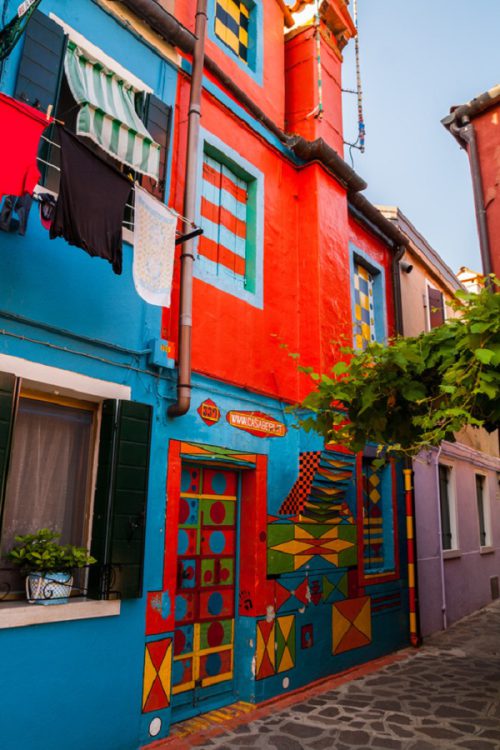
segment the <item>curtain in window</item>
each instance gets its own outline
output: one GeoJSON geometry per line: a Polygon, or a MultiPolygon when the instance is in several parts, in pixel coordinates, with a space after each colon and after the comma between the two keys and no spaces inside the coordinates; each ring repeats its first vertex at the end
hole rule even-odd
{"type": "Polygon", "coordinates": [[[133,86],[92,58],[73,42],[69,41],[65,58],[65,71],[71,92],[80,107],[77,119],[77,134],[89,137],[108,154],[134,170],[158,181],[160,160],[160,145],[155,142],[136,112],[136,91],[133,86]]]}
{"type": "Polygon", "coordinates": [[[62,533],[61,543],[84,544],[85,506],[88,482],[89,453],[92,427],[92,413],[84,410],[21,397],[16,419],[2,526],[2,553],[8,551],[14,543],[14,537],[18,534],[32,533],[42,528],[50,528],[62,533]]]}

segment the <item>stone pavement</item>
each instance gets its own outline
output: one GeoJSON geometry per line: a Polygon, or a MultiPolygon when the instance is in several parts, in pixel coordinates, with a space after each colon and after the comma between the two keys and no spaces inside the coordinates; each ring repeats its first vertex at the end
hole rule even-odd
{"type": "Polygon", "coordinates": [[[429,638],[421,649],[403,652],[405,656],[366,676],[346,682],[336,689],[328,689],[328,684],[318,685],[314,693],[297,695],[295,703],[280,707],[279,701],[268,707],[267,714],[258,708],[258,719],[248,715],[245,723],[189,737],[189,742],[172,739],[166,741],[164,748],[198,747],[213,750],[232,750],[238,748],[260,748],[268,750],[350,750],[354,748],[371,748],[379,750],[500,750],[500,600],[454,625],[448,631],[429,638]]]}

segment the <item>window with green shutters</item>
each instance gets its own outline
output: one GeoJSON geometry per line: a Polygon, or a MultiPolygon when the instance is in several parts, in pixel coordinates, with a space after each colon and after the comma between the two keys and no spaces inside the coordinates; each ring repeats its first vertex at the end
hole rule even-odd
{"type": "MultiPolygon", "coordinates": [[[[50,396],[43,388],[40,392],[21,389],[19,380],[13,376],[0,373],[0,498],[2,510],[0,544],[2,556],[9,550],[16,534],[32,533],[45,526],[62,533],[61,542],[88,546],[98,562],[76,580],[77,592],[97,599],[141,597],[152,407],[134,402],[108,400],[101,403],[50,396]],[[94,493],[91,487],[97,455],[97,479],[94,493]],[[100,432],[96,434],[99,414],[100,432]]],[[[10,591],[10,597],[22,589],[22,580],[9,570],[4,559],[0,565],[0,592],[10,591]]]]}
{"type": "MultiPolygon", "coordinates": [[[[28,23],[15,90],[15,97],[43,111],[51,106],[58,119],[64,121],[67,128],[74,131],[76,127],[78,105],[73,97],[64,68],[64,62],[68,47],[68,37],[61,26],[37,9],[28,23]]],[[[138,173],[133,176],[154,196],[163,201],[165,196],[165,182],[171,122],[171,108],[153,94],[136,93],[135,98],[136,120],[136,128],[145,128],[159,148],[159,180],[138,173]]],[[[56,131],[52,126],[42,138],[39,154],[39,164],[44,185],[55,192],[59,190],[59,168],[60,162],[56,131]]],[[[98,150],[101,158],[110,159],[115,165],[121,161],[114,159],[90,140],[85,139],[89,146],[98,150]]],[[[122,165],[125,172],[133,172],[132,168],[122,165]]]]}

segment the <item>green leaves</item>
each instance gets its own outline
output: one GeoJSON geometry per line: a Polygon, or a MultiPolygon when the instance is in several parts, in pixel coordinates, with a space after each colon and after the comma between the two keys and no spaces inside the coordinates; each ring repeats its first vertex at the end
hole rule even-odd
{"type": "Polygon", "coordinates": [[[482,364],[489,364],[492,360],[496,353],[490,349],[477,349],[474,351],[474,355],[482,364]]]}
{"type": "Polygon", "coordinates": [[[96,559],[89,555],[86,549],[72,545],[61,545],[55,540],[60,538],[60,534],[49,529],[42,529],[34,534],[29,534],[15,537],[16,544],[10,551],[7,556],[13,564],[19,566],[24,573],[37,572],[65,572],[75,568],[79,568],[95,563],[96,559]]]}
{"type": "Polygon", "coordinates": [[[348,355],[349,361],[337,361],[329,374],[318,375],[310,368],[301,368],[318,384],[301,405],[309,410],[307,418],[298,422],[308,430],[314,429],[325,438],[345,445],[353,450],[361,450],[367,442],[388,446],[388,451],[394,454],[414,455],[425,447],[437,445],[445,439],[454,440],[454,433],[465,425],[482,426],[491,431],[497,428],[500,411],[500,295],[484,289],[480,294],[459,293],[452,305],[459,313],[459,317],[450,320],[445,324],[419,336],[391,341],[389,347],[374,343],[362,352],[342,347],[342,355],[348,355]]]}

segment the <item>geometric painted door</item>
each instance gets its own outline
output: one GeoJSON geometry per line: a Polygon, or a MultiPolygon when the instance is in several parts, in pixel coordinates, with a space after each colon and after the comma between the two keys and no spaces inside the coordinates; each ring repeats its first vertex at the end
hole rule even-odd
{"type": "Polygon", "coordinates": [[[177,721],[228,702],[233,690],[233,684],[237,524],[237,498],[238,476],[236,472],[183,462],[179,511],[177,573],[173,667],[172,672],[172,719],[177,721]]]}

